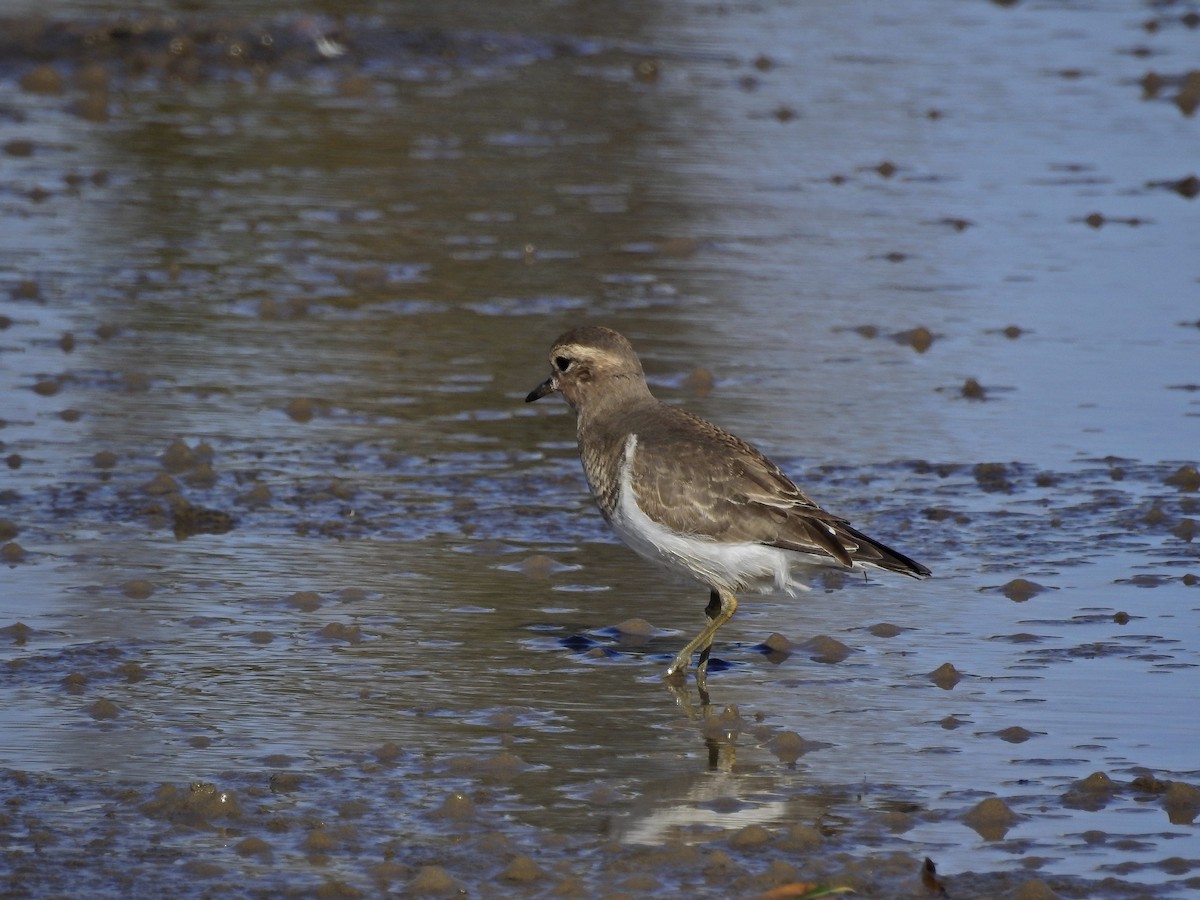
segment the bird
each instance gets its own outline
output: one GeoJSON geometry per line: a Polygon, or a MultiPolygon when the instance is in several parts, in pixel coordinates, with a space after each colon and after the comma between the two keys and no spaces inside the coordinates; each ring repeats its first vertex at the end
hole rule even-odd
{"type": "Polygon", "coordinates": [[[879,569],[921,579],[932,575],[927,567],[854,528],[847,520],[820,507],[775,464],[751,444],[693,413],[657,400],[649,389],[639,357],[627,338],[606,326],[584,325],[563,333],[549,349],[550,376],[525,396],[528,403],[558,392],[576,413],[578,449],[586,479],[600,512],[619,537],[639,555],[702,583],[710,589],[704,629],[677,653],[665,673],[668,678],[686,677],[694,653],[700,652],[695,679],[703,685],[716,632],[736,613],[739,592],[780,590],[792,594],[810,589],[802,577],[825,567],[847,570],[879,569]]]}

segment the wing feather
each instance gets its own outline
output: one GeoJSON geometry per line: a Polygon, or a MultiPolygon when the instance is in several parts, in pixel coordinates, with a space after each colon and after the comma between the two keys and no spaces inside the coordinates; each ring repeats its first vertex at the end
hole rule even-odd
{"type": "Polygon", "coordinates": [[[847,567],[861,562],[920,578],[930,570],[851,527],[847,521],[822,509],[756,448],[716,426],[685,411],[661,403],[644,422],[631,422],[638,441],[630,477],[640,507],[654,520],[677,532],[706,536],[718,541],[759,543],[822,558],[847,567]]]}

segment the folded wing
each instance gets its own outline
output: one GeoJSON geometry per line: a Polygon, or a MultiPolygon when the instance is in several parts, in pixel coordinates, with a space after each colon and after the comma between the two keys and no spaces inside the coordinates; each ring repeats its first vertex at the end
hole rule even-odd
{"type": "Polygon", "coordinates": [[[662,406],[670,412],[671,431],[655,430],[665,438],[657,442],[646,432],[640,433],[630,477],[640,505],[651,517],[675,531],[709,537],[718,541],[759,543],[851,566],[860,563],[919,578],[930,574],[926,567],[853,528],[847,521],[822,509],[792,482],[776,465],[743,440],[677,408],[662,406]],[[700,440],[687,440],[689,433],[700,440]]]}

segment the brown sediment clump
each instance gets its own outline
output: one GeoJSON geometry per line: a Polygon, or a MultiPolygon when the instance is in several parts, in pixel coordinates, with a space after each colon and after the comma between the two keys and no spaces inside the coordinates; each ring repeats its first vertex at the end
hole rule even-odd
{"type": "Polygon", "coordinates": [[[899,343],[909,345],[917,352],[923,354],[931,347],[935,339],[935,335],[930,330],[923,326],[918,326],[912,329],[894,334],[893,339],[899,343]]]}
{"type": "Polygon", "coordinates": [[[1176,105],[1185,116],[1191,117],[1200,106],[1200,70],[1191,70],[1185,75],[1179,91],[1174,99],[1176,105]]]}
{"type": "Polygon", "coordinates": [[[23,279],[11,288],[10,293],[11,298],[15,300],[41,300],[41,294],[40,284],[37,281],[30,279],[23,279]]]}
{"type": "Polygon", "coordinates": [[[1153,527],[1160,525],[1166,522],[1169,517],[1159,501],[1155,500],[1142,518],[1142,522],[1147,525],[1153,527]]]}
{"type": "Polygon", "coordinates": [[[3,152],[7,155],[19,158],[26,158],[32,156],[34,152],[35,146],[33,141],[25,139],[15,139],[7,142],[3,145],[3,152]]]}
{"type": "Polygon", "coordinates": [[[732,704],[725,707],[719,715],[710,716],[703,721],[700,731],[705,738],[720,741],[731,741],[746,728],[746,723],[741,716],[737,706],[732,704]]]}
{"type": "Polygon", "coordinates": [[[269,860],[272,855],[272,850],[271,845],[261,838],[256,836],[251,836],[246,838],[234,845],[235,852],[244,857],[249,856],[257,856],[263,859],[264,861],[269,860]]]}
{"type": "Polygon", "coordinates": [[[265,320],[287,320],[304,318],[308,312],[308,301],[302,298],[290,298],[284,301],[280,301],[273,298],[265,298],[260,303],[257,310],[258,317],[265,320]]]}
{"type": "Polygon", "coordinates": [[[75,84],[81,89],[87,91],[97,91],[106,90],[109,86],[109,74],[107,68],[99,63],[90,63],[81,67],[75,77],[75,84]]]}
{"type": "Polygon", "coordinates": [[[796,732],[788,731],[777,735],[767,742],[766,746],[783,764],[792,765],[802,756],[811,751],[830,746],[819,742],[812,742],[805,739],[796,732]]]}
{"type": "Polygon", "coordinates": [[[1200,178],[1193,174],[1174,180],[1146,182],[1146,187],[1160,187],[1174,191],[1187,199],[1192,199],[1200,194],[1200,178]]]}
{"type": "Polygon", "coordinates": [[[327,831],[320,825],[311,830],[300,843],[300,848],[310,860],[327,858],[329,854],[336,850],[339,845],[338,839],[327,831]]]}
{"type": "Polygon", "coordinates": [[[810,658],[814,661],[829,664],[835,664],[841,662],[854,652],[853,648],[832,637],[825,635],[819,635],[801,644],[799,648],[810,654],[810,658]]]}
{"type": "Polygon", "coordinates": [[[909,629],[890,623],[878,623],[867,628],[868,632],[877,637],[886,638],[891,638],[897,636],[904,631],[909,629]]]}
{"type": "Polygon", "coordinates": [[[1015,602],[1024,602],[1049,589],[1043,585],[1023,578],[1015,578],[997,589],[1009,599],[1015,602]]]}
{"type": "Polygon", "coordinates": [[[83,97],[70,104],[70,111],[80,118],[90,122],[102,123],[109,121],[110,115],[109,100],[107,91],[101,90],[88,91],[83,97]]]}
{"type": "Polygon", "coordinates": [[[62,94],[65,89],[65,81],[61,74],[50,65],[43,64],[35,67],[24,74],[18,81],[20,88],[29,93],[56,95],[62,94]]]}
{"type": "Polygon", "coordinates": [[[217,475],[212,466],[208,463],[200,463],[189,471],[184,476],[184,481],[194,487],[210,487],[216,483],[217,479],[217,475]]]}
{"type": "Polygon", "coordinates": [[[422,868],[408,884],[405,892],[406,896],[421,897],[436,897],[460,895],[467,893],[462,885],[443,868],[435,865],[429,865],[422,868]]]}
{"type": "Polygon", "coordinates": [[[529,767],[518,755],[507,751],[503,751],[486,757],[479,761],[478,768],[484,774],[505,778],[511,778],[529,767]]]}
{"type": "Polygon", "coordinates": [[[1012,483],[1008,478],[1008,467],[1002,463],[980,463],[973,466],[972,473],[979,487],[988,492],[1010,491],[1013,487],[1012,483]]]}
{"type": "Polygon", "coordinates": [[[785,636],[775,631],[765,639],[762,645],[768,652],[777,653],[786,653],[791,651],[795,646],[792,641],[785,636]]]}
{"type": "Polygon", "coordinates": [[[164,451],[159,458],[162,465],[168,472],[175,474],[183,471],[195,465],[197,460],[190,447],[182,439],[176,439],[164,451]]]}
{"type": "Polygon", "coordinates": [[[260,483],[255,485],[247,491],[239,495],[235,500],[240,504],[254,508],[269,505],[273,499],[273,494],[268,486],[260,483]]]}
{"type": "Polygon", "coordinates": [[[313,418],[315,409],[315,402],[310,398],[305,398],[304,397],[291,399],[284,408],[284,412],[293,420],[300,423],[305,423],[309,421],[313,418]]]}
{"type": "Polygon", "coordinates": [[[962,674],[950,662],[944,663],[932,672],[928,676],[933,683],[944,690],[950,690],[962,680],[962,674]]]}
{"type": "Polygon", "coordinates": [[[238,819],[242,814],[240,804],[232,792],[218,790],[214,784],[198,782],[190,785],[186,792],[170,784],[164,785],[157,790],[153,798],[141,807],[142,813],[151,818],[164,820],[181,825],[209,830],[213,819],[238,819]]]}
{"type": "Polygon", "coordinates": [[[1043,880],[1034,878],[1016,887],[1011,894],[1011,900],[1059,900],[1060,895],[1054,892],[1043,880]]]}
{"type": "Polygon", "coordinates": [[[1009,743],[1019,744],[1025,742],[1039,734],[1031,731],[1020,726],[1011,726],[995,733],[996,736],[1009,743]]]}
{"type": "Polygon", "coordinates": [[[637,60],[633,66],[633,74],[636,80],[641,83],[647,84],[656,82],[659,78],[661,65],[659,60],[650,58],[637,60]]]}
{"type": "Polygon", "coordinates": [[[96,701],[87,708],[88,715],[97,720],[110,720],[118,717],[120,713],[119,708],[112,702],[103,698],[96,701]]]}
{"type": "Polygon", "coordinates": [[[197,506],[181,499],[172,506],[172,526],[175,537],[180,540],[202,534],[212,534],[217,535],[226,533],[235,527],[236,521],[228,512],[197,506]]]}
{"type": "Polygon", "coordinates": [[[149,581],[142,579],[134,579],[124,583],[119,587],[124,595],[132,599],[145,599],[151,596],[154,592],[154,585],[149,581]]]}
{"type": "Polygon", "coordinates": [[[635,617],[623,621],[612,627],[621,637],[646,638],[653,636],[655,629],[647,620],[635,617]]]}
{"type": "Polygon", "coordinates": [[[360,73],[350,73],[337,82],[337,91],[340,96],[348,98],[361,98],[373,96],[375,92],[375,85],[373,80],[367,75],[360,73]]]}
{"type": "Polygon", "coordinates": [[[28,641],[29,636],[33,633],[33,629],[20,621],[8,626],[0,627],[0,637],[4,637],[10,639],[14,644],[23,645],[28,641]]]}
{"type": "Polygon", "coordinates": [[[780,838],[778,844],[781,849],[804,853],[812,852],[817,849],[824,843],[825,837],[819,829],[809,824],[800,823],[792,826],[780,838]]]}
{"type": "Polygon", "coordinates": [[[1004,801],[996,797],[991,797],[980,802],[963,816],[963,821],[986,840],[1001,840],[1020,818],[1004,801]]]}
{"type": "Polygon", "coordinates": [[[951,519],[960,524],[966,524],[971,521],[970,517],[966,515],[944,507],[928,507],[921,510],[921,514],[926,518],[935,522],[939,522],[951,519]]]}
{"type": "Polygon", "coordinates": [[[137,683],[143,680],[148,676],[148,672],[143,666],[136,662],[129,661],[123,663],[116,668],[115,673],[121,677],[128,683],[137,683]]]}
{"type": "Polygon", "coordinates": [[[290,595],[285,599],[285,603],[289,606],[303,612],[312,612],[321,607],[323,601],[320,595],[313,591],[300,591],[290,595]]]}
{"type": "Polygon", "coordinates": [[[789,658],[796,645],[787,637],[777,632],[770,635],[756,648],[763,653],[768,662],[775,664],[779,664],[789,658]]]}
{"type": "Polygon", "coordinates": [[[131,394],[148,392],[152,383],[149,375],[143,372],[127,372],[122,375],[121,380],[121,390],[131,394]]]}
{"type": "Polygon", "coordinates": [[[1178,825],[1184,824],[1189,825],[1193,823],[1200,811],[1200,789],[1184,782],[1173,781],[1168,783],[1163,800],[1165,810],[1171,823],[1178,825]]]}
{"type": "Polygon", "coordinates": [[[1093,811],[1101,809],[1121,790],[1121,786],[1112,780],[1106,773],[1098,771],[1074,783],[1062,796],[1063,807],[1093,811]]]}
{"type": "Polygon", "coordinates": [[[81,694],[85,689],[88,682],[87,676],[81,673],[75,672],[63,677],[60,682],[65,691],[71,694],[81,694]]]}
{"type": "Polygon", "coordinates": [[[770,843],[772,839],[772,835],[770,831],[760,824],[754,823],[745,826],[733,834],[729,840],[730,847],[740,850],[750,850],[759,849],[770,843]]]}
{"type": "Polygon", "coordinates": [[[526,855],[517,855],[501,873],[499,877],[503,881],[521,884],[530,884],[543,878],[545,874],[541,867],[530,857],[526,855]]]}
{"type": "Polygon", "coordinates": [[[982,400],[986,399],[986,389],[974,378],[968,378],[964,383],[961,389],[961,395],[965,398],[971,400],[982,400]]]}
{"type": "Polygon", "coordinates": [[[1175,487],[1182,492],[1195,492],[1200,491],[1200,473],[1194,465],[1182,465],[1170,476],[1165,479],[1164,483],[1175,487]]]}
{"type": "Polygon", "coordinates": [[[271,792],[284,794],[293,793],[301,788],[306,783],[306,778],[302,774],[293,772],[276,772],[269,777],[268,785],[271,792]]]}
{"type": "Polygon", "coordinates": [[[9,541],[0,547],[0,561],[9,564],[13,564],[24,561],[28,553],[21,545],[14,541],[9,541]]]}
{"type": "Polygon", "coordinates": [[[362,642],[362,634],[361,627],[357,625],[348,625],[337,622],[331,622],[320,629],[317,634],[324,639],[344,641],[352,645],[356,645],[362,642]]]}
{"type": "Polygon", "coordinates": [[[4,519],[0,519],[0,541],[8,541],[15,537],[19,534],[20,530],[11,520],[4,519]]]}
{"type": "Polygon", "coordinates": [[[557,561],[544,554],[535,554],[518,564],[519,570],[530,577],[544,579],[563,568],[557,561]]]}
{"type": "Polygon", "coordinates": [[[437,817],[459,822],[473,820],[477,814],[476,804],[469,795],[461,791],[454,791],[447,795],[438,810],[433,814],[437,817]]]}
{"type": "Polygon", "coordinates": [[[110,469],[114,467],[118,461],[117,455],[111,451],[99,451],[92,456],[92,463],[94,467],[102,469],[110,469]]]}

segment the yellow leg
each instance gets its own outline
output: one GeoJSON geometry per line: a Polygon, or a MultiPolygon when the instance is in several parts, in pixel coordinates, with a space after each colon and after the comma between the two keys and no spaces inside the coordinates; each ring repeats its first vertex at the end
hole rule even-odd
{"type": "Polygon", "coordinates": [[[709,620],[703,631],[692,640],[678,653],[666,672],[669,678],[677,673],[686,674],[692,655],[698,648],[701,652],[701,659],[697,669],[697,680],[704,680],[709,656],[715,633],[724,624],[734,615],[737,607],[737,601],[734,595],[721,589],[713,589],[710,595],[710,601],[705,613],[709,620]]]}

